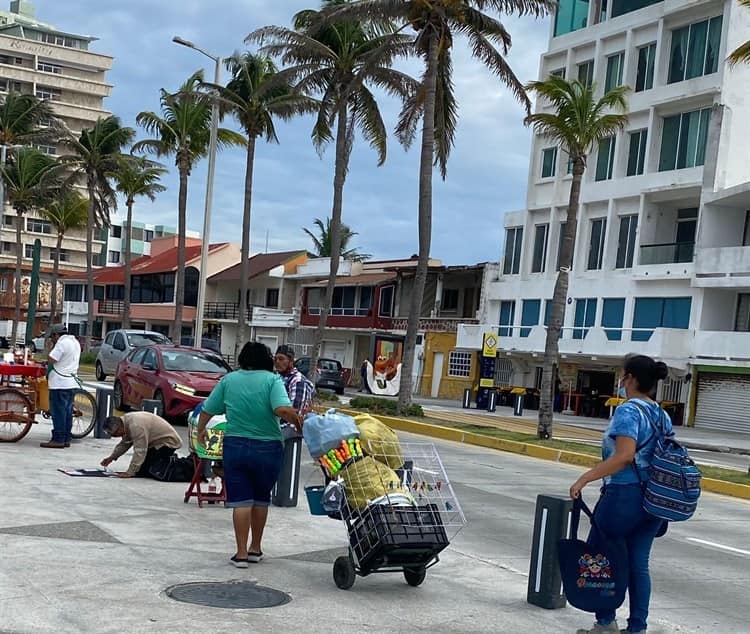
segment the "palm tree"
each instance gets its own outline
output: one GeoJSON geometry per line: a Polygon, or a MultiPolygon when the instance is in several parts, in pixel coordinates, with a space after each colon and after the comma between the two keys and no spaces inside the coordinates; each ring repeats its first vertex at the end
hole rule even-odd
{"type": "Polygon", "coordinates": [[[529,83],[526,88],[548,102],[552,108],[552,112],[541,112],[527,116],[525,122],[533,127],[536,133],[557,141],[568,155],[574,167],[567,212],[567,223],[561,246],[559,270],[554,289],[547,328],[540,401],[538,434],[541,439],[550,438],[552,429],[554,369],[558,359],[559,341],[563,323],[570,271],[573,261],[581,183],[586,166],[587,157],[592,148],[601,141],[615,134],[625,126],[628,120],[626,96],[630,89],[625,86],[615,87],[596,101],[595,94],[596,85],[587,86],[576,80],[569,81],[560,77],[552,76],[546,80],[529,83]]]}
{"type": "Polygon", "coordinates": [[[54,323],[57,311],[57,289],[59,273],[60,254],[64,237],[71,230],[83,229],[87,226],[89,202],[79,193],[75,190],[65,188],[40,211],[41,215],[55,227],[57,234],[57,240],[52,275],[50,324],[54,323]]]}
{"type": "Polygon", "coordinates": [[[87,351],[91,346],[94,322],[93,244],[93,239],[95,228],[109,226],[111,211],[115,210],[117,204],[115,191],[110,181],[111,175],[118,167],[123,149],[131,144],[136,133],[131,127],[123,127],[117,115],[101,118],[90,128],[84,129],[77,138],[69,134],[62,142],[69,153],[59,160],[73,169],[74,177],[85,183],[89,205],[88,210],[86,244],[87,288],[87,301],[88,309],[85,345],[87,351]]]}
{"type": "Polygon", "coordinates": [[[468,40],[472,55],[500,79],[529,113],[530,103],[523,87],[504,58],[511,44],[511,37],[499,20],[487,14],[485,10],[508,14],[543,16],[557,4],[551,0],[361,0],[329,9],[330,20],[346,17],[364,20],[383,28],[395,22],[400,30],[409,27],[415,32],[411,49],[424,63],[420,90],[406,101],[397,128],[398,137],[407,147],[415,140],[418,123],[422,121],[420,160],[418,222],[419,243],[418,260],[408,316],[407,331],[404,346],[398,408],[403,412],[411,401],[412,368],[431,247],[432,215],[432,184],[433,166],[437,164],[445,180],[448,160],[454,140],[458,116],[458,105],[454,94],[452,52],[454,35],[462,35],[468,40]]]}
{"type": "MultiPolygon", "coordinates": [[[[731,66],[739,63],[750,63],[750,39],[742,44],[729,55],[728,60],[731,66]]],[[[750,0],[738,0],[739,4],[746,8],[750,9],[750,0]]]]}
{"type": "Polygon", "coordinates": [[[35,149],[25,148],[15,153],[6,165],[0,165],[0,171],[8,201],[16,213],[16,244],[15,287],[15,309],[11,340],[15,346],[20,319],[22,298],[21,290],[22,260],[24,253],[22,238],[22,229],[25,215],[33,209],[43,207],[59,183],[58,175],[59,165],[55,158],[35,149]]]}
{"type": "MultiPolygon", "coordinates": [[[[186,236],[186,215],[189,177],[196,162],[207,154],[209,145],[211,124],[211,106],[207,96],[199,91],[204,79],[202,71],[198,71],[186,80],[176,93],[170,93],[161,88],[161,114],[145,111],[138,114],[135,121],[155,138],[137,142],[133,148],[134,152],[145,151],[161,157],[174,155],[179,175],[178,212],[178,265],[175,284],[175,313],[173,338],[180,342],[183,322],[186,236]]],[[[229,145],[245,146],[246,141],[242,135],[220,127],[218,131],[218,142],[221,147],[229,145]]],[[[209,240],[211,236],[203,236],[203,240],[209,240]]]]}
{"type": "Polygon", "coordinates": [[[124,196],[127,210],[126,224],[124,228],[125,236],[124,261],[125,274],[124,281],[124,305],[122,323],[123,328],[130,328],[131,278],[131,266],[132,212],[136,197],[147,197],[153,202],[158,194],[164,192],[167,188],[159,183],[161,177],[168,171],[157,164],[142,157],[122,156],[118,164],[118,169],[112,176],[116,185],[116,190],[124,196]]]}
{"type": "MultiPolygon", "coordinates": [[[[317,228],[317,235],[307,228],[302,229],[311,239],[314,245],[317,257],[330,257],[332,245],[331,244],[331,219],[327,218],[323,221],[317,217],[313,223],[317,228]]],[[[360,253],[357,248],[348,248],[353,237],[360,235],[356,232],[353,232],[347,224],[341,222],[340,254],[344,259],[357,262],[364,261],[372,257],[370,254],[360,253]]]]}
{"type": "Polygon", "coordinates": [[[60,135],[60,126],[48,101],[39,99],[34,95],[11,92],[7,94],[0,105],[0,146],[12,147],[18,145],[27,145],[55,140],[60,135]]]}
{"type": "Polygon", "coordinates": [[[235,359],[246,338],[247,322],[246,317],[249,275],[250,237],[253,179],[256,139],[264,137],[267,142],[279,143],[273,119],[289,120],[298,115],[316,111],[316,101],[293,90],[287,81],[279,81],[277,68],[269,57],[248,52],[242,54],[236,53],[226,60],[226,65],[232,76],[226,87],[208,85],[219,96],[222,116],[233,115],[239,122],[247,138],[246,164],[241,249],[240,294],[237,335],[235,346],[235,359]]]}
{"type": "MultiPolygon", "coordinates": [[[[325,22],[323,12],[309,10],[298,13],[294,20],[295,30],[272,26],[260,29],[248,36],[247,41],[261,43],[263,52],[280,58],[289,68],[281,74],[298,80],[296,90],[319,95],[320,100],[312,136],[315,147],[320,151],[330,142],[335,141],[335,167],[330,235],[330,264],[329,275],[311,355],[311,372],[315,372],[332,300],[341,252],[341,224],[344,186],[356,128],[377,153],[379,166],[385,162],[387,150],[387,132],[377,101],[370,88],[377,88],[405,100],[414,98],[418,84],[407,75],[391,68],[393,60],[407,51],[412,38],[392,32],[389,24],[378,30],[350,17],[325,22]]],[[[345,5],[341,0],[328,0],[323,3],[324,10],[345,5]]]]}

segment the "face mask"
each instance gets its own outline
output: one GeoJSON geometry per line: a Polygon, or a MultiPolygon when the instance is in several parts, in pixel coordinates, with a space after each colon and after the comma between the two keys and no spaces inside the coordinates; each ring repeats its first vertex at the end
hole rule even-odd
{"type": "Polygon", "coordinates": [[[621,385],[618,389],[618,397],[621,398],[627,398],[627,394],[625,389],[624,386],[621,385]]]}

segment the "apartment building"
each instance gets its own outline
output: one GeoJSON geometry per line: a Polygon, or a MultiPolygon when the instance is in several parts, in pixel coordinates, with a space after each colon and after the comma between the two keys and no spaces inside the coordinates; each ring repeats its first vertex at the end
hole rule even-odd
{"type": "MultiPolygon", "coordinates": [[[[555,74],[595,83],[597,94],[621,83],[630,86],[628,127],[620,133],[602,141],[589,157],[582,187],[575,254],[560,350],[560,374],[567,408],[577,410],[584,399],[615,394],[621,357],[631,352],[648,354],[668,362],[671,377],[660,387],[659,398],[674,404],[675,417],[700,427],[750,431],[750,165],[747,146],[749,67],[726,65],[727,54],[750,37],[750,13],[733,0],[560,0],[547,49],[540,61],[540,78],[555,74]]],[[[459,327],[458,345],[480,350],[483,332],[499,335],[500,353],[496,368],[496,384],[539,387],[548,308],[555,280],[571,180],[568,158],[551,140],[538,135],[532,142],[526,210],[505,213],[506,240],[503,260],[486,275],[480,326],[459,327]]]]}
{"type": "MultiPolygon", "coordinates": [[[[125,245],[125,235],[127,224],[126,220],[116,215],[111,221],[110,227],[101,229],[99,237],[103,241],[101,250],[94,265],[101,266],[117,267],[124,263],[125,245]]],[[[133,259],[146,255],[151,255],[151,243],[163,237],[176,236],[178,231],[175,227],[132,221],[130,254],[133,259]]],[[[190,239],[200,238],[200,233],[196,231],[186,230],[186,237],[190,239]]]]}

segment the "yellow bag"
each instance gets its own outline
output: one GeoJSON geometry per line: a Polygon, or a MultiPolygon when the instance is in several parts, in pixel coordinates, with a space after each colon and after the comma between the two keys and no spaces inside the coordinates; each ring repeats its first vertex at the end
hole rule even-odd
{"type": "Polygon", "coordinates": [[[390,428],[379,420],[368,414],[363,414],[355,417],[355,421],[360,431],[360,441],[364,454],[371,456],[392,469],[400,469],[404,463],[402,450],[396,433],[390,428]]]}
{"type": "Polygon", "coordinates": [[[344,482],[347,502],[352,509],[361,510],[367,508],[368,502],[389,494],[398,494],[409,495],[408,490],[403,487],[399,478],[395,472],[385,465],[368,456],[351,464],[345,469],[340,474],[344,482]]]}

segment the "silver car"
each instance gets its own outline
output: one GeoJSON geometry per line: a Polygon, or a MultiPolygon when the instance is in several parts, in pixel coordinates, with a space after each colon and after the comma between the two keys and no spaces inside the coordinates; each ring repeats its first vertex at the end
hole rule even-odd
{"type": "Polygon", "coordinates": [[[95,368],[97,380],[104,381],[108,375],[114,375],[119,362],[134,349],[141,346],[157,344],[170,344],[171,342],[165,335],[152,331],[128,329],[119,329],[108,332],[97,355],[95,368]]]}

